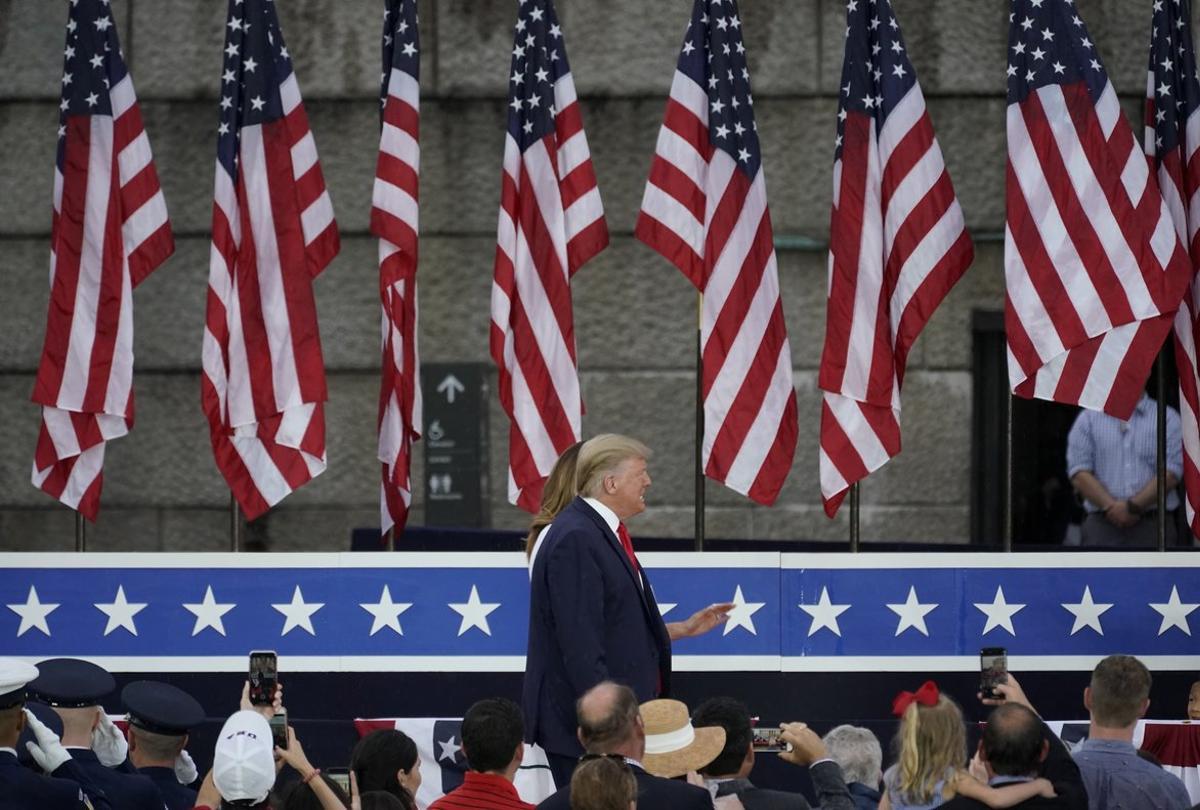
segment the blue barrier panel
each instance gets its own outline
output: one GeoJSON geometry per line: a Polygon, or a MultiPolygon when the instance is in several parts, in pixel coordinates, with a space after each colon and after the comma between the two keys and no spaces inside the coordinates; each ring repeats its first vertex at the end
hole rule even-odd
{"type": "MultiPolygon", "coordinates": [[[[675,667],[681,671],[965,672],[977,668],[980,646],[1007,646],[1013,670],[1085,670],[1109,652],[1135,653],[1157,670],[1200,669],[1200,641],[1192,636],[1192,622],[1200,622],[1200,556],[1189,554],[782,554],[772,553],[642,554],[666,621],[678,621],[712,602],[735,602],[729,623],[707,635],[675,643],[675,667]]],[[[521,553],[378,554],[0,554],[0,650],[33,659],[64,655],[89,657],[115,672],[236,672],[244,670],[248,649],[276,649],[292,672],[448,671],[519,672],[524,669],[529,581],[521,553]]]]}

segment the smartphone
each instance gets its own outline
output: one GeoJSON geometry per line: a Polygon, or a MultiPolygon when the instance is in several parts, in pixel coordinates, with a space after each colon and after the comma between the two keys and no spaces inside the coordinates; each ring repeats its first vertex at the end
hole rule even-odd
{"type": "Polygon", "coordinates": [[[249,659],[248,677],[250,686],[249,695],[251,703],[255,705],[272,705],[278,683],[277,656],[276,651],[260,650],[250,652],[249,659]]]}
{"type": "Polygon", "coordinates": [[[350,794],[350,783],[349,768],[343,767],[332,767],[324,770],[323,773],[329,777],[334,782],[348,795],[350,794]]]}
{"type": "Polygon", "coordinates": [[[287,716],[285,711],[279,711],[273,715],[269,722],[272,734],[273,744],[277,747],[285,750],[288,748],[287,725],[287,716]]]}
{"type": "Polygon", "coordinates": [[[752,727],[752,749],[757,752],[778,752],[787,750],[789,746],[780,739],[783,730],[776,728],[764,728],[752,727]]]}
{"type": "Polygon", "coordinates": [[[998,684],[1007,683],[1007,655],[1006,648],[1000,647],[987,647],[980,650],[980,691],[983,697],[993,699],[1002,698],[1002,695],[993,688],[998,684]]]}

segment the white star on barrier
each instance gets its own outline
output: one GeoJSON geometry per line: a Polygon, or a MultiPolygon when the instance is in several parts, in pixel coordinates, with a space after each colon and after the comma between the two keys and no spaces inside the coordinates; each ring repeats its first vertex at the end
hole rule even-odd
{"type": "Polygon", "coordinates": [[[1002,628],[1015,637],[1016,633],[1012,621],[1012,617],[1027,605],[1023,604],[1007,603],[1001,586],[998,587],[992,603],[974,603],[975,607],[985,614],[987,618],[982,634],[986,634],[996,628],[1002,628]]]}
{"type": "Polygon", "coordinates": [[[899,619],[895,634],[896,638],[909,628],[915,629],[925,636],[929,636],[925,618],[929,613],[939,606],[935,603],[920,604],[915,591],[915,586],[911,586],[905,604],[887,604],[887,607],[898,615],[899,619]]]}
{"type": "Polygon", "coordinates": [[[272,604],[272,607],[285,616],[285,620],[281,633],[281,637],[297,627],[303,629],[311,635],[315,636],[315,630],[312,623],[312,615],[323,607],[325,603],[305,603],[300,587],[296,584],[291,602],[283,604],[272,604]]]}
{"type": "Polygon", "coordinates": [[[828,593],[827,588],[823,586],[817,605],[797,605],[804,611],[813,618],[807,635],[810,637],[825,627],[839,637],[841,637],[840,628],[838,622],[838,617],[853,605],[849,604],[837,605],[831,603],[828,593]]]}
{"type": "Polygon", "coordinates": [[[122,586],[119,585],[114,601],[110,603],[94,603],[94,606],[107,615],[107,622],[103,635],[107,636],[118,628],[123,628],[129,631],[132,635],[137,636],[138,632],[133,618],[140,612],[147,607],[147,603],[128,603],[122,586]]]}
{"type": "Polygon", "coordinates": [[[1095,603],[1090,592],[1090,586],[1085,586],[1085,590],[1080,603],[1061,603],[1062,607],[1073,614],[1074,620],[1070,635],[1074,635],[1085,627],[1089,627],[1102,636],[1103,632],[1100,620],[1100,616],[1112,607],[1113,603],[1095,603]]]}
{"type": "Polygon", "coordinates": [[[377,632],[385,627],[389,627],[399,635],[404,635],[399,620],[399,615],[411,607],[412,603],[393,603],[388,585],[384,584],[379,602],[375,603],[360,603],[360,606],[374,617],[370,635],[374,636],[377,632]]]}
{"type": "Polygon", "coordinates": [[[448,606],[462,617],[457,636],[461,636],[473,627],[482,630],[486,635],[491,636],[490,626],[486,617],[501,605],[498,603],[481,603],[477,588],[473,583],[467,603],[449,603],[448,606]]]}
{"type": "Polygon", "coordinates": [[[48,615],[59,607],[59,604],[41,603],[34,586],[31,586],[25,604],[8,604],[8,608],[22,618],[16,636],[21,636],[31,629],[36,628],[49,637],[51,633],[47,619],[48,615]]]}
{"type": "Polygon", "coordinates": [[[197,635],[204,629],[211,628],[224,637],[226,633],[222,617],[236,607],[236,603],[216,603],[211,585],[208,585],[202,602],[198,604],[183,604],[182,606],[196,617],[192,633],[193,637],[197,635]]]}
{"type": "Polygon", "coordinates": [[[753,614],[760,610],[767,603],[754,603],[746,602],[740,584],[736,587],[732,602],[734,606],[728,613],[728,618],[724,626],[723,635],[728,635],[734,628],[741,627],[747,630],[753,635],[758,635],[752,618],[753,614]]]}
{"type": "Polygon", "coordinates": [[[1158,633],[1159,637],[1174,626],[1189,636],[1191,635],[1190,626],[1187,618],[1200,604],[1182,603],[1179,597],[1177,586],[1173,585],[1171,593],[1167,603],[1149,603],[1149,607],[1161,614],[1162,619],[1158,633]]]}

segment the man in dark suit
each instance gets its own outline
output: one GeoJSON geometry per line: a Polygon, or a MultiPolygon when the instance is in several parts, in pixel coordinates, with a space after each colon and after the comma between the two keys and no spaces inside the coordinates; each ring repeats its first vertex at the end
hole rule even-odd
{"type": "Polygon", "coordinates": [[[100,705],[103,697],[115,690],[115,681],[109,673],[93,663],[79,659],[59,658],[41,662],[38,666],[40,675],[27,686],[29,694],[53,708],[63,720],[62,742],[81,771],[105,793],[113,806],[125,810],[163,810],[164,804],[158,789],[148,777],[136,773],[128,759],[128,744],[100,705]]]}
{"type": "Polygon", "coordinates": [[[0,810],[26,810],[33,807],[39,810],[110,810],[111,806],[104,794],[89,780],[62,745],[56,734],[24,709],[26,683],[37,676],[37,669],[32,665],[13,659],[0,659],[0,810]],[[15,749],[26,726],[32,733],[28,750],[35,762],[53,777],[43,776],[19,764],[15,749]]]}
{"type": "MultiPolygon", "coordinates": [[[[699,771],[716,796],[736,795],[746,810],[811,810],[811,805],[803,794],[758,788],[748,779],[756,760],[750,714],[746,706],[734,698],[718,697],[705,701],[692,714],[692,724],[698,728],[717,726],[725,729],[725,745],[720,754],[699,771]]],[[[807,767],[819,799],[818,810],[854,810],[854,802],[849,793],[840,767],[829,755],[820,737],[802,723],[787,724],[784,738],[793,750],[780,752],[778,757],[794,764],[807,767]]]]}
{"type": "MultiPolygon", "coordinates": [[[[589,755],[622,757],[632,770],[637,783],[637,807],[641,810],[712,810],[713,804],[709,791],[682,781],[662,778],[647,773],[641,763],[645,755],[646,737],[636,695],[629,687],[606,681],[592,688],[579,700],[578,719],[578,739],[589,755]]],[[[569,783],[537,806],[537,810],[569,810],[571,805],[569,783]]]]}
{"type": "Polygon", "coordinates": [[[522,701],[527,739],[545,749],[557,785],[565,785],[582,750],[576,737],[575,700],[598,683],[609,679],[630,686],[640,702],[669,694],[672,639],[704,633],[724,621],[732,604],[711,605],[682,622],[667,625],[661,617],[649,582],[638,561],[624,521],[645,509],[644,494],[651,482],[646,465],[650,452],[642,443],[624,436],[605,434],[589,439],[579,450],[576,476],[580,495],[555,517],[531,571],[530,615],[526,671],[522,701]]]}
{"type": "MultiPolygon", "coordinates": [[[[1045,777],[1053,784],[1057,796],[1053,798],[1036,796],[1014,806],[1019,808],[1040,809],[1086,810],[1089,804],[1079,769],[1063,744],[1028,706],[1017,702],[1005,702],[991,712],[978,747],[978,758],[986,770],[989,785],[998,786],[1045,777]]],[[[957,796],[942,805],[943,810],[983,810],[987,805],[964,796],[957,796]]]]}

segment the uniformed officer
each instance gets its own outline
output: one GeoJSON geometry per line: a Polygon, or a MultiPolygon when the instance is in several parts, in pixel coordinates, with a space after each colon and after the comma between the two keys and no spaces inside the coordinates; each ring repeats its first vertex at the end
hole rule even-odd
{"type": "Polygon", "coordinates": [[[185,749],[189,732],[204,720],[204,710],[196,700],[180,689],[164,682],[139,681],[128,684],[122,691],[122,701],[129,715],[128,739],[130,760],[138,772],[150,778],[158,788],[168,810],[190,810],[196,803],[196,791],[186,787],[196,780],[197,774],[195,766],[185,749]]]}
{"type": "MultiPolygon", "coordinates": [[[[61,738],[63,727],[61,719],[53,709],[40,703],[25,701],[25,709],[50,730],[56,738],[61,738]]],[[[28,743],[32,742],[36,743],[32,725],[26,723],[16,746],[17,757],[21,764],[41,775],[42,769],[28,749],[28,743]]]]}
{"type": "Polygon", "coordinates": [[[0,810],[90,810],[113,810],[108,799],[81,770],[53,732],[33,716],[23,710],[27,683],[37,677],[38,671],[34,666],[17,660],[0,658],[0,810]],[[51,777],[44,776],[18,764],[15,747],[23,731],[28,728],[32,736],[28,749],[36,762],[51,773],[51,777]]]}
{"type": "Polygon", "coordinates": [[[138,774],[127,760],[128,747],[124,737],[111,721],[100,704],[102,698],[115,690],[115,679],[99,666],[80,659],[59,658],[41,662],[38,666],[39,674],[27,687],[29,695],[52,707],[63,720],[62,742],[82,771],[102,789],[114,806],[126,810],[163,810],[164,803],[157,787],[148,777],[138,774]]]}

